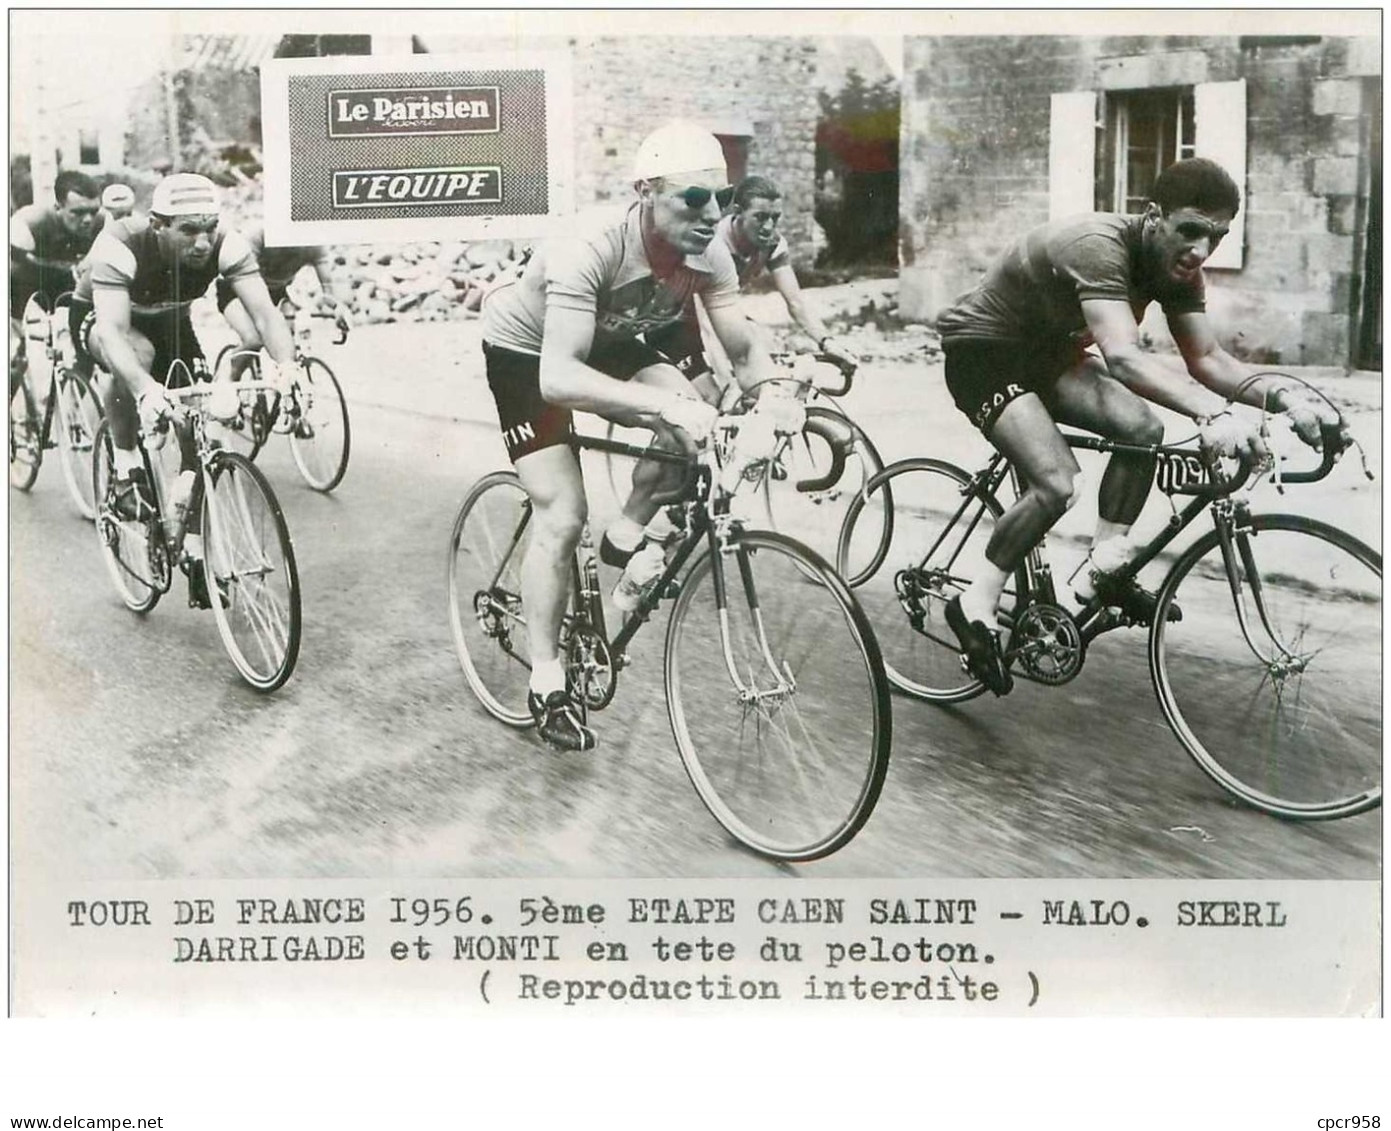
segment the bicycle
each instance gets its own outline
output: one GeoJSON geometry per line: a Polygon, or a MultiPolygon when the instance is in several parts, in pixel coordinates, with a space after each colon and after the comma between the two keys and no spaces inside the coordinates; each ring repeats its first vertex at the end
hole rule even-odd
{"type": "MultiPolygon", "coordinates": [[[[1131,580],[1206,510],[1214,525],[1170,561],[1149,630],[1148,665],[1163,716],[1184,748],[1211,780],[1248,805],[1281,818],[1331,820],[1364,812],[1381,804],[1380,641],[1381,556],[1357,539],[1320,520],[1287,514],[1253,513],[1247,499],[1235,497],[1257,470],[1246,462],[1229,474],[1183,445],[1136,446],[1065,432],[1072,448],[1156,456],[1156,484],[1175,508],[1170,520],[1117,576],[1131,580]],[[1192,497],[1180,511],[1173,497],[1192,497]]],[[[936,459],[908,459],[891,465],[853,502],[842,528],[837,560],[842,573],[860,578],[854,589],[877,629],[890,682],[902,693],[937,704],[964,703],[986,689],[965,667],[958,641],[945,620],[945,604],[967,587],[1003,507],[999,494],[1007,480],[1017,497],[1020,478],[998,452],[975,473],[936,459]],[[882,493],[892,484],[891,504],[881,506],[882,493]]],[[[1129,621],[1094,598],[1075,614],[1061,607],[1042,544],[1027,557],[1006,589],[999,619],[1006,629],[1005,659],[1018,676],[1051,687],[1076,678],[1094,638],[1129,621]]],[[[1338,429],[1325,429],[1320,467],[1279,476],[1284,485],[1324,479],[1350,442],[1338,429]]]]}
{"type": "MultiPolygon", "coordinates": [[[[789,384],[806,405],[806,423],[801,433],[783,438],[772,458],[760,466],[756,488],[745,496],[757,502],[754,517],[759,524],[792,535],[828,559],[833,558],[842,518],[838,510],[884,468],[882,457],[864,430],[844,410],[838,401],[851,391],[856,367],[826,354],[777,354],[773,359],[788,375],[768,380],[789,384]],[[839,377],[839,385],[826,384],[826,367],[833,367],[839,377]]],[[[745,391],[731,381],[721,399],[721,409],[727,412],[746,412],[756,398],[756,389],[745,391]]],[[[616,498],[621,498],[628,487],[619,474],[619,461],[611,457],[605,460],[608,483],[616,498]]],[[[606,440],[615,441],[628,430],[609,421],[605,433],[606,440]]]]}
{"type": "MultiPolygon", "coordinates": [[[[667,509],[676,526],[664,571],[615,635],[609,636],[594,549],[587,528],[572,565],[571,594],[559,641],[571,691],[585,717],[612,702],[629,643],[663,600],[675,598],[665,636],[663,675],[669,722],[684,767],[705,808],[736,840],[761,854],[784,861],[816,860],[847,844],[869,818],[884,783],[891,741],[890,702],[881,656],[868,621],[847,587],[822,558],[783,533],[748,529],[729,513],[728,498],[718,487],[718,466],[738,425],[723,417],[718,439],[694,459],[593,436],[574,436],[576,447],[635,458],[644,456],[686,468],[686,481],[667,509]]],[[[485,475],[467,494],[456,516],[448,553],[450,617],[457,653],[469,686],[489,713],[514,729],[534,726],[526,701],[530,667],[518,571],[528,544],[531,504],[514,470],[485,475]]]]}
{"type": "Polygon", "coordinates": [[[220,439],[253,460],[274,432],[289,436],[291,454],[303,478],[311,488],[327,494],[340,483],[347,469],[351,445],[351,431],[347,406],[339,382],[327,363],[303,349],[309,335],[309,319],[334,318],[338,332],[333,344],[338,345],[347,341],[348,324],[332,314],[297,310],[294,321],[297,375],[287,396],[273,390],[253,393],[243,382],[260,380],[260,353],[228,344],[218,353],[213,369],[216,380],[230,380],[230,361],[245,356],[250,364],[236,383],[242,388],[239,416],[225,423],[220,439]]]}
{"type": "Polygon", "coordinates": [[[11,374],[9,482],[23,492],[32,489],[46,451],[56,447],[60,454],[60,465],[70,498],[84,519],[95,518],[95,506],[91,497],[93,436],[105,413],[92,379],[80,374],[68,354],[67,302],[71,300],[71,292],[59,296],[50,309],[40,295],[30,295],[23,312],[21,341],[11,374]],[[41,410],[36,389],[40,383],[49,388],[41,410]]]}
{"type": "MultiPolygon", "coordinates": [[[[206,581],[219,636],[240,676],[257,691],[272,692],[284,684],[296,666],[301,636],[301,598],[293,546],[280,505],[265,475],[245,455],[224,449],[211,437],[204,402],[215,387],[207,380],[195,382],[181,360],[171,363],[165,392],[180,404],[192,433],[197,454],[196,479],[185,511],[171,506],[169,482],[177,469],[166,464],[177,459],[179,445],[166,443],[153,454],[144,436],[138,448],[154,497],[150,513],[136,520],[122,518],[116,509],[110,424],[103,420],[96,436],[92,483],[97,506],[96,530],[106,568],[123,602],[136,613],[149,613],[172,585],[176,565],[187,562],[184,546],[189,516],[200,523],[206,581]]],[[[270,382],[247,382],[248,392],[271,388],[270,382]]]]}

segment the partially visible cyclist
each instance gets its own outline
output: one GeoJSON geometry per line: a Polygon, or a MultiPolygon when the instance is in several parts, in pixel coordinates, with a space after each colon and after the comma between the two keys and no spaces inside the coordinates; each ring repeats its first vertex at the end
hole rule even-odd
{"type": "MultiPolygon", "coordinates": [[[[320,283],[317,310],[331,315],[346,324],[351,322],[349,307],[352,295],[349,282],[332,274],[332,254],[325,246],[266,246],[263,226],[251,226],[242,231],[255,257],[273,303],[283,311],[289,299],[288,288],[303,268],[312,267],[320,283]]],[[[256,325],[227,278],[219,278],[216,285],[217,306],[238,336],[243,351],[259,350],[264,343],[256,325]]],[[[233,357],[231,375],[233,379],[239,378],[252,359],[248,353],[242,352],[233,357]]]]}
{"type": "Polygon", "coordinates": [[[112,183],[102,190],[101,206],[109,221],[126,219],[133,213],[136,201],[135,193],[130,186],[120,183],[112,183]]]}
{"type": "MultiPolygon", "coordinates": [[[[738,277],[728,249],[714,238],[723,205],[731,194],[723,152],[714,135],[688,122],[672,122],[649,135],[640,146],[632,169],[637,199],[625,209],[600,208],[575,220],[569,235],[540,243],[521,276],[490,292],[483,309],[486,370],[507,451],[532,502],[531,538],[520,573],[531,665],[529,705],[542,739],[565,750],[592,750],[597,736],[582,723],[568,687],[558,645],[573,555],[588,513],[580,463],[569,442],[575,409],[651,430],[668,450],[679,450],[710,434],[717,410],[695,396],[686,378],[639,335],[676,323],[691,297],[700,294],[715,334],[733,362],[740,386],[752,387],[774,373],[771,360],[753,339],[737,309],[738,277]]],[[[670,469],[654,461],[639,461],[633,473],[633,490],[621,517],[604,533],[600,553],[608,564],[622,567],[642,547],[644,529],[659,509],[653,498],[672,485],[670,469]]],[[[783,420],[791,432],[801,428],[801,420],[783,420]]]]}
{"type": "MultiPolygon", "coordinates": [[[[1221,348],[1206,314],[1203,266],[1225,235],[1240,206],[1240,190],[1220,165],[1198,158],[1180,161],[1159,174],[1143,215],[1092,213],[1052,222],[1028,231],[991,265],[980,283],[939,316],[948,387],[957,406],[1020,471],[1023,493],[998,521],[985,550],[986,562],[975,581],[945,609],[970,670],[999,696],[1013,687],[996,626],[997,610],[1008,578],[1076,500],[1081,490],[1080,468],[1057,426],[1060,422],[1131,444],[1153,445],[1163,441],[1164,424],[1146,402],[1154,402],[1195,420],[1203,447],[1224,456],[1266,454],[1258,423],[1228,411],[1232,400],[1285,414],[1303,442],[1319,447],[1321,425],[1338,423],[1336,410],[1299,386],[1259,377],[1221,348]],[[1152,301],[1160,302],[1187,372],[1141,349],[1138,322],[1152,301]]],[[[1151,623],[1156,597],[1133,583],[1117,584],[1110,574],[1135,556],[1128,532],[1145,504],[1154,470],[1153,457],[1115,454],[1099,482],[1099,520],[1090,552],[1075,589],[1079,601],[1099,597],[1133,624],[1151,623]]]]}
{"type": "Polygon", "coordinates": [[[9,228],[9,256],[10,260],[9,305],[10,342],[9,347],[10,395],[12,399],[26,364],[23,330],[20,322],[29,297],[39,293],[49,304],[74,288],[77,271],[103,227],[98,185],[90,176],[74,170],[63,170],[55,177],[53,203],[23,205],[11,216],[9,228]]]}
{"type": "MultiPolygon", "coordinates": [[[[832,336],[818,315],[809,307],[793,267],[788,242],[778,229],[782,218],[782,193],[777,184],[767,177],[753,175],[744,178],[735,189],[730,209],[716,228],[716,239],[727,247],[735,264],[741,290],[765,273],[769,273],[795,324],[816,343],[818,351],[856,367],[860,361],[842,342],[832,336]]],[[[688,305],[680,322],[646,335],[646,340],[674,362],[695,385],[705,399],[712,402],[719,397],[693,305],[688,305]]]]}
{"type": "MultiPolygon", "coordinates": [[[[216,187],[207,177],[180,172],[164,178],[155,188],[148,216],[133,216],[111,225],[95,243],[76,290],[70,314],[72,337],[79,353],[94,359],[116,378],[108,384],[105,409],[111,425],[117,512],[130,521],[145,516],[153,502],[137,444],[142,425],[148,432],[160,419],[173,421],[181,452],[180,493],[190,490],[197,462],[191,434],[162,388],[172,361],[180,358],[193,374],[205,366],[204,356],[189,317],[189,309],[216,278],[226,278],[261,333],[276,366],[269,366],[266,376],[287,388],[292,377],[293,345],[289,328],[268,294],[249,245],[236,231],[220,229],[220,202],[216,187]]],[[[200,537],[191,532],[184,544],[189,556],[189,601],[194,607],[210,608],[200,537]]]]}

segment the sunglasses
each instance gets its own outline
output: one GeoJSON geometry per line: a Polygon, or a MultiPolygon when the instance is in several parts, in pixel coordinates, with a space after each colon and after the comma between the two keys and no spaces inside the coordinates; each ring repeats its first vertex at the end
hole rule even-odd
{"type": "Polygon", "coordinates": [[[685,203],[686,207],[694,211],[699,211],[705,208],[713,196],[721,210],[728,208],[733,198],[735,188],[731,185],[716,190],[701,186],[692,185],[674,194],[685,203]]]}

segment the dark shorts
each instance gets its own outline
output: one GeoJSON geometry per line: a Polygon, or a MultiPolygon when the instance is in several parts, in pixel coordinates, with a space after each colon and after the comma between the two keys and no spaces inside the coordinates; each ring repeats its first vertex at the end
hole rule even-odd
{"type": "MultiPolygon", "coordinates": [[[[150,374],[161,384],[165,384],[170,366],[175,359],[181,359],[194,374],[207,367],[205,357],[186,311],[173,316],[131,316],[131,327],[150,340],[155,352],[150,374]]],[[[92,303],[74,298],[69,313],[69,328],[80,360],[89,363],[96,360],[91,352],[89,339],[95,316],[92,303]]]]}
{"type": "MultiPolygon", "coordinates": [[[[573,430],[573,419],[571,410],[546,402],[541,393],[539,379],[540,357],[495,346],[485,341],[483,345],[488,382],[496,404],[500,426],[509,457],[514,464],[521,457],[544,448],[568,443],[573,430]]],[[[626,340],[592,350],[587,364],[614,378],[626,381],[643,368],[669,361],[650,346],[635,340],[626,340]]]]}
{"type": "Polygon", "coordinates": [[[963,339],[944,342],[946,383],[956,405],[987,438],[1004,407],[1027,392],[1044,393],[1066,372],[1081,360],[1083,352],[1075,343],[1067,342],[1041,348],[1037,344],[1014,341],[963,339]]]}
{"type": "Polygon", "coordinates": [[[19,268],[12,259],[9,283],[10,317],[16,320],[22,319],[25,306],[31,295],[40,294],[44,309],[51,311],[57,298],[72,291],[75,284],[70,269],[43,269],[27,265],[19,268]]]}
{"type": "Polygon", "coordinates": [[[644,334],[645,341],[659,352],[689,379],[694,380],[710,371],[698,322],[683,320],[644,334]]]}
{"type": "MultiPolygon", "coordinates": [[[[221,313],[237,297],[231,285],[225,278],[219,277],[216,281],[215,287],[217,310],[221,313]]],[[[278,307],[287,297],[287,285],[271,285],[267,283],[268,289],[272,302],[278,307]]]]}

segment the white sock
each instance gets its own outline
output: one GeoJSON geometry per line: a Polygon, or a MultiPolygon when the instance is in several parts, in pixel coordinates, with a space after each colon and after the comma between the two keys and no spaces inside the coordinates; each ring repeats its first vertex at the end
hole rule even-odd
{"type": "Polygon", "coordinates": [[[188,533],[185,537],[184,542],[184,550],[188,557],[195,560],[201,560],[203,557],[203,548],[201,535],[192,533],[188,533]]]}
{"type": "Polygon", "coordinates": [[[1074,577],[1074,595],[1083,602],[1089,601],[1095,594],[1095,587],[1092,576],[1093,571],[1105,573],[1113,571],[1128,563],[1134,555],[1135,547],[1125,532],[1102,540],[1095,541],[1087,557],[1074,577]]]}
{"type": "Polygon", "coordinates": [[[616,548],[622,551],[632,551],[637,549],[643,539],[645,528],[626,516],[621,515],[606,529],[606,536],[611,544],[616,548]]]}
{"type": "Polygon", "coordinates": [[[143,466],[138,450],[113,447],[113,466],[117,478],[127,478],[132,471],[143,466]]]}
{"type": "Polygon", "coordinates": [[[551,693],[564,690],[566,686],[565,672],[561,660],[557,659],[534,663],[530,679],[530,691],[544,700],[551,693]]]}
{"type": "Polygon", "coordinates": [[[1009,576],[1007,572],[984,560],[978,571],[976,578],[961,595],[962,610],[968,621],[979,621],[992,628],[996,624],[998,604],[1009,576]]]}

